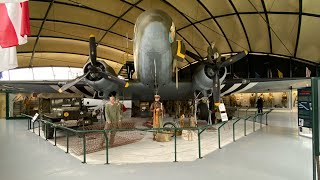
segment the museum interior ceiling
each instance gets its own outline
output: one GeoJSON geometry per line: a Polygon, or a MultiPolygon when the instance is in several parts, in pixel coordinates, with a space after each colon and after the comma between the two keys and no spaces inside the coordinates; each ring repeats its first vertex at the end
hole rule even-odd
{"type": "MultiPolygon", "coordinates": [[[[110,1],[100,0],[33,0],[29,1],[30,11],[31,35],[28,39],[28,43],[18,48],[19,67],[58,66],[81,67],[88,61],[88,38],[90,34],[96,35],[98,58],[105,61],[114,68],[116,72],[120,70],[124,63],[132,60],[134,25],[137,18],[142,12],[151,9],[160,9],[168,13],[175,23],[177,39],[181,39],[185,43],[186,49],[202,57],[207,55],[206,48],[213,41],[221,54],[227,56],[247,49],[251,56],[258,56],[257,61],[263,56],[279,58],[283,61],[295,60],[313,65],[319,63],[320,57],[320,36],[315,36],[320,28],[320,9],[319,11],[320,1],[316,0],[303,1],[299,0],[217,0],[187,0],[182,3],[178,0],[114,0],[110,1]]],[[[193,58],[187,57],[185,62],[179,62],[179,69],[187,67],[194,63],[193,58]]]]}

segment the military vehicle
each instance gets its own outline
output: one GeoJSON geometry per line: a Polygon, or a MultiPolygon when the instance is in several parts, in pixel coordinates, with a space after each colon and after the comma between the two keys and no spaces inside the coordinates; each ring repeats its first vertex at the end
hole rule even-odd
{"type": "MultiPolygon", "coordinates": [[[[79,94],[71,94],[49,93],[42,93],[38,95],[39,103],[39,113],[40,117],[50,122],[56,123],[66,127],[70,127],[72,128],[82,126],[91,125],[96,118],[92,116],[92,113],[85,108],[82,104],[83,95],[79,94]]],[[[47,126],[47,133],[45,133],[47,139],[52,138],[54,131],[52,127],[47,126]]],[[[44,132],[44,124],[42,128],[44,132]]]]}

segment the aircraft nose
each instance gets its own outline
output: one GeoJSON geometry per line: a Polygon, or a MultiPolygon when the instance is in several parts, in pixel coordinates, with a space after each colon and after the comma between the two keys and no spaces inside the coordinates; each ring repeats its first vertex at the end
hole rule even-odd
{"type": "Polygon", "coordinates": [[[150,23],[146,26],[144,31],[142,40],[145,48],[151,51],[160,52],[165,50],[168,49],[169,41],[169,33],[164,24],[160,22],[156,21],[150,23]]]}
{"type": "Polygon", "coordinates": [[[145,27],[144,35],[145,34],[147,34],[151,39],[149,40],[166,40],[164,39],[160,39],[165,37],[164,36],[164,35],[166,32],[167,31],[166,28],[163,23],[162,23],[158,21],[154,21],[150,23],[145,27]]]}

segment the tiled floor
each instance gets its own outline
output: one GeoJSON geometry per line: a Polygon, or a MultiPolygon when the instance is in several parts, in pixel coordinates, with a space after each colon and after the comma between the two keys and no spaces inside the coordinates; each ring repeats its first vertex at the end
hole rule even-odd
{"type": "Polygon", "coordinates": [[[207,155],[203,159],[190,162],[184,162],[172,163],[174,162],[140,164],[118,165],[113,164],[107,165],[98,165],[82,164],[75,158],[65,153],[60,149],[32,133],[26,130],[26,121],[19,120],[15,121],[11,121],[0,120],[0,140],[1,144],[0,153],[0,179],[8,180],[33,179],[57,179],[61,180],[68,179],[96,179],[100,178],[107,179],[168,179],[221,179],[230,180],[235,179],[258,180],[278,180],[282,179],[295,180],[309,180],[312,176],[311,139],[298,136],[296,118],[296,113],[275,112],[268,115],[269,126],[225,146],[220,150],[215,151],[207,155]]]}

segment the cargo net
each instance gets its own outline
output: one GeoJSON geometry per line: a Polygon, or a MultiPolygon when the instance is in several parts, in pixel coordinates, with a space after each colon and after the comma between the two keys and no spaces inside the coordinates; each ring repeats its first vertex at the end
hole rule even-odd
{"type": "MultiPolygon", "coordinates": [[[[109,141],[113,138],[111,137],[114,136],[113,142],[109,142],[109,148],[117,147],[120,146],[133,143],[139,141],[145,137],[146,133],[142,131],[132,130],[136,127],[135,122],[129,121],[123,121],[119,127],[117,124],[117,128],[128,129],[128,131],[119,131],[108,133],[108,137],[109,141]]],[[[86,154],[88,154],[100,151],[105,150],[106,146],[104,133],[99,132],[94,132],[85,134],[86,141],[86,154]]],[[[69,134],[69,151],[77,155],[83,155],[83,134],[69,134]]],[[[103,130],[106,124],[99,124],[97,125],[93,125],[81,127],[79,130],[103,130]]],[[[67,143],[65,137],[61,139],[57,138],[58,144],[66,147],[67,143]]]]}

